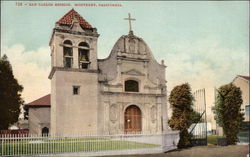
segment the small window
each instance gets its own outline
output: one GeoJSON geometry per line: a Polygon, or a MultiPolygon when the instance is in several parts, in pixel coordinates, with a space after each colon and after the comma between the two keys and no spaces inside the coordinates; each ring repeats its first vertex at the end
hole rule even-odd
{"type": "Polygon", "coordinates": [[[246,105],[245,108],[245,114],[246,116],[250,116],[250,105],[246,105]]]}
{"type": "Polygon", "coordinates": [[[79,95],[79,94],[80,90],[79,92],[80,88],[79,86],[73,86],[73,95],[79,95]]]}
{"type": "Polygon", "coordinates": [[[125,81],[125,91],[130,92],[139,92],[139,86],[137,81],[132,80],[129,80],[125,81]]]}

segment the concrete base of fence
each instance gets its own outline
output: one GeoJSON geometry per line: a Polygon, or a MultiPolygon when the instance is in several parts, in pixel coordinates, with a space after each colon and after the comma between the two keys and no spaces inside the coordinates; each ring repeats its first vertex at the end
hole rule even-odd
{"type": "Polygon", "coordinates": [[[169,131],[163,134],[162,135],[163,140],[162,147],[162,151],[165,152],[170,151],[178,148],[177,147],[180,137],[179,136],[179,131],[169,131]]]}
{"type": "Polygon", "coordinates": [[[162,149],[157,148],[155,149],[137,149],[131,150],[133,149],[128,150],[106,151],[90,152],[86,152],[70,153],[65,153],[55,154],[39,155],[40,156],[46,157],[49,156],[57,157],[66,156],[89,156],[87,157],[94,156],[102,156],[119,155],[127,155],[144,154],[155,154],[162,153],[162,149]]]}
{"type": "Polygon", "coordinates": [[[245,142],[237,142],[237,145],[249,145],[249,143],[245,142]]]}

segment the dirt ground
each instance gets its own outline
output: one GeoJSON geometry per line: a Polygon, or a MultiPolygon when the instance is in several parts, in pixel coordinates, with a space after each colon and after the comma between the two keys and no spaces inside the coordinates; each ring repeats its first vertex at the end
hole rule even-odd
{"type": "Polygon", "coordinates": [[[249,154],[249,146],[247,145],[237,145],[231,146],[233,145],[229,146],[205,146],[193,147],[188,149],[178,150],[170,152],[159,154],[153,154],[135,155],[129,155],[111,156],[114,157],[247,157],[247,154],[249,154]]]}

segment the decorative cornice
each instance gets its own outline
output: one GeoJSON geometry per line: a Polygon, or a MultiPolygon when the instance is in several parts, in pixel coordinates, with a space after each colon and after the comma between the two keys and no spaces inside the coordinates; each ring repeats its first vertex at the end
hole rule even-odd
{"type": "Polygon", "coordinates": [[[129,75],[140,76],[145,76],[145,74],[141,73],[141,72],[134,69],[131,69],[131,70],[124,72],[120,72],[123,74],[129,75]]]}
{"type": "Polygon", "coordinates": [[[105,86],[117,88],[124,86],[120,83],[115,85],[109,84],[105,84],[105,86]]]}
{"type": "Polygon", "coordinates": [[[130,58],[121,56],[117,56],[117,59],[126,60],[131,61],[144,62],[149,62],[149,59],[133,58],[130,58]]]}
{"type": "Polygon", "coordinates": [[[105,91],[100,92],[103,94],[111,95],[115,94],[120,95],[127,95],[142,96],[149,96],[156,97],[154,96],[159,97],[163,97],[167,95],[165,94],[159,94],[145,93],[141,93],[137,92],[139,93],[135,92],[115,92],[105,91]]]}
{"type": "Polygon", "coordinates": [[[51,71],[48,77],[50,79],[52,79],[53,75],[54,75],[55,71],[66,71],[77,72],[81,72],[94,73],[98,73],[98,70],[84,69],[71,68],[59,67],[52,67],[51,71]]]}
{"type": "Polygon", "coordinates": [[[95,32],[87,32],[89,31],[81,32],[69,30],[66,30],[58,28],[54,28],[54,31],[57,32],[70,33],[68,34],[82,35],[88,36],[99,37],[100,34],[99,34],[95,32]]]}
{"type": "Polygon", "coordinates": [[[161,88],[159,86],[155,87],[150,87],[146,85],[145,84],[144,89],[156,90],[161,88]]]}

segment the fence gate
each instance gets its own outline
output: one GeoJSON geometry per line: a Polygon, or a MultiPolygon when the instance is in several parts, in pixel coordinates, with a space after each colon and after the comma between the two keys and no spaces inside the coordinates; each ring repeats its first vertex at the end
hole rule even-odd
{"type": "Polygon", "coordinates": [[[196,146],[207,145],[207,127],[206,110],[206,104],[205,93],[205,89],[201,89],[199,90],[198,90],[193,93],[194,97],[194,103],[193,108],[195,112],[196,118],[197,120],[191,125],[189,129],[189,133],[192,135],[192,139],[191,139],[193,146],[196,146]]]}

